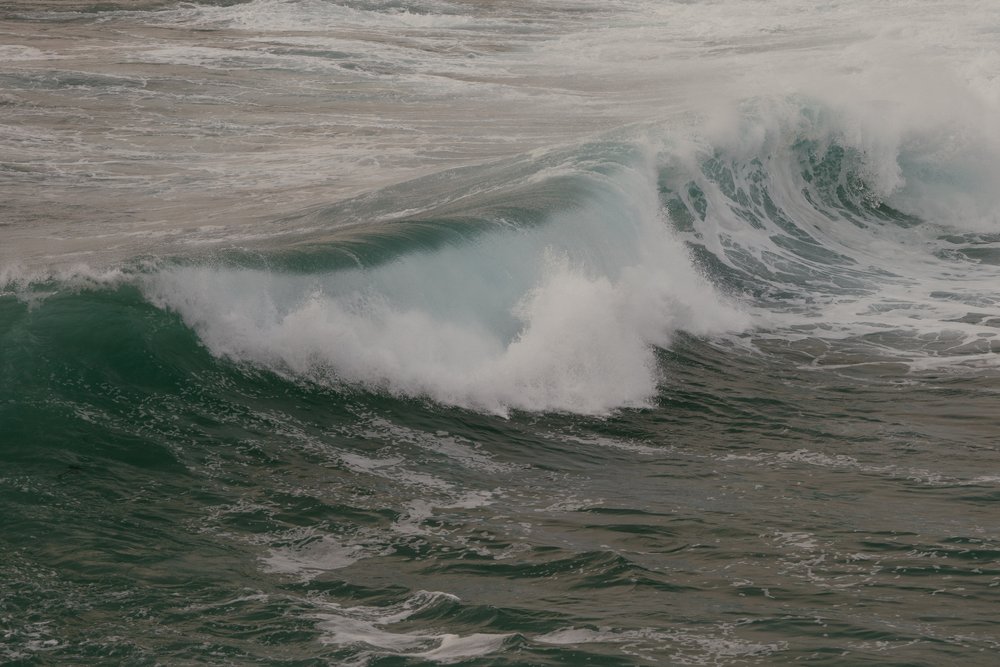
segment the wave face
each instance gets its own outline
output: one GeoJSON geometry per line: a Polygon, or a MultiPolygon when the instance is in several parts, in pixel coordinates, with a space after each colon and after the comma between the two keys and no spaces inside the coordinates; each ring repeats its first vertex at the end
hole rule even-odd
{"type": "Polygon", "coordinates": [[[7,520],[0,543],[0,662],[35,664],[714,664],[974,664],[996,651],[997,498],[995,401],[1000,380],[1000,88],[996,45],[1000,8],[987,1],[810,2],[676,1],[271,0],[117,3],[53,0],[0,7],[0,390],[0,505],[7,520]]]}

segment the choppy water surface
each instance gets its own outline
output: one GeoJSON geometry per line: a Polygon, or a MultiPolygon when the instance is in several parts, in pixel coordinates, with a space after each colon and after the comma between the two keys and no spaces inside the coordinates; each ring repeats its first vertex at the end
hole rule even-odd
{"type": "Polygon", "coordinates": [[[997,415],[1000,337],[1000,138],[996,40],[1000,11],[992,2],[547,2],[262,0],[206,3],[85,3],[53,1],[0,6],[0,643],[3,664],[598,665],[993,665],[1000,649],[997,415]]]}

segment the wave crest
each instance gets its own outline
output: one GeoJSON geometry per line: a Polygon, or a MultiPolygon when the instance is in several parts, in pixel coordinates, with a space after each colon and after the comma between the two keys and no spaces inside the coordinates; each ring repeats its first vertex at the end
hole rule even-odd
{"type": "Polygon", "coordinates": [[[683,245],[672,235],[661,214],[652,165],[606,165],[577,177],[589,181],[589,197],[570,210],[551,211],[542,225],[483,233],[473,240],[407,253],[378,266],[303,275],[221,267],[175,267],[148,276],[143,290],[154,303],[178,312],[214,354],[315,383],[356,386],[408,397],[427,397],[446,404],[503,414],[512,409],[603,414],[618,408],[650,405],[659,380],[654,347],[667,345],[677,330],[705,334],[744,328],[749,322],[739,309],[722,298],[693,265],[683,245]]]}

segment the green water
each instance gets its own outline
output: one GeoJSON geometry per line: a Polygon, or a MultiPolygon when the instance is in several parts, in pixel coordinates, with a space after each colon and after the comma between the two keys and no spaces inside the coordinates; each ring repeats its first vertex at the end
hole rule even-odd
{"type": "Polygon", "coordinates": [[[808,351],[786,347],[765,358],[687,337],[659,358],[667,377],[655,408],[600,418],[520,414],[504,419],[427,403],[300,383],[212,357],[175,315],[148,305],[132,287],[60,292],[30,305],[4,296],[2,363],[3,551],[0,602],[3,660],[9,664],[310,664],[631,665],[651,661],[669,664],[989,664],[997,646],[994,610],[1000,578],[995,523],[993,381],[897,376],[889,365],[876,374],[802,369],[808,351]]]}

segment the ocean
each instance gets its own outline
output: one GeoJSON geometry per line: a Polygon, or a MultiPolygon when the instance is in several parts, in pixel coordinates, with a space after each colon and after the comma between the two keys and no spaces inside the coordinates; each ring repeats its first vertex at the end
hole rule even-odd
{"type": "Polygon", "coordinates": [[[1000,4],[992,0],[107,0],[5,0],[0,6],[0,657],[2,665],[574,666],[693,665],[998,665],[1000,652],[1000,4]]]}

